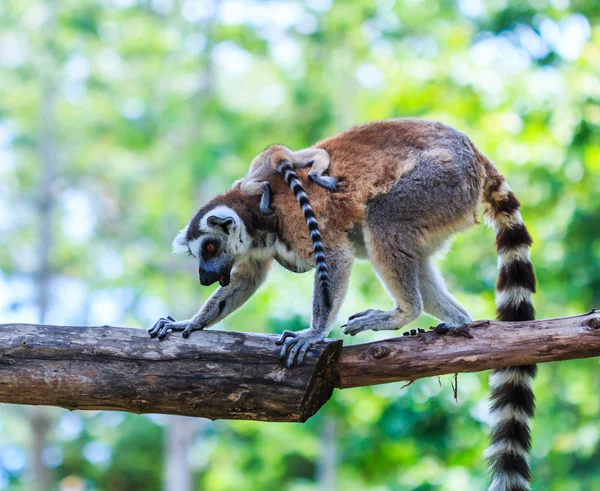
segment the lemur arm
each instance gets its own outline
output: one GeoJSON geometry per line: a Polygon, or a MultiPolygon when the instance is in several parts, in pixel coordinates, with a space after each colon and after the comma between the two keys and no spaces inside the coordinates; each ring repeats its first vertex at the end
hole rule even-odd
{"type": "Polygon", "coordinates": [[[291,159],[295,169],[299,169],[313,166],[313,173],[320,175],[328,169],[330,158],[328,152],[323,149],[311,147],[294,152],[293,151],[291,159]]]}
{"type": "Polygon", "coordinates": [[[315,276],[313,298],[313,309],[312,320],[310,328],[298,332],[286,331],[285,330],[277,344],[283,345],[280,355],[280,359],[286,359],[285,364],[288,369],[295,364],[300,365],[303,361],[305,354],[312,345],[326,338],[329,333],[332,324],[335,320],[347,291],[353,258],[352,251],[348,244],[339,248],[325,251],[326,258],[329,271],[329,290],[331,298],[331,306],[327,307],[321,290],[322,286],[316,274],[315,276]]]}
{"type": "Polygon", "coordinates": [[[182,335],[187,338],[191,332],[209,327],[222,320],[241,306],[253,295],[264,281],[272,262],[272,258],[264,259],[255,259],[251,258],[239,264],[233,271],[230,284],[226,287],[219,287],[215,292],[205,303],[196,315],[189,320],[177,321],[170,316],[159,319],[155,325],[149,330],[151,337],[158,336],[159,339],[163,339],[169,331],[183,331],[182,335]]]}

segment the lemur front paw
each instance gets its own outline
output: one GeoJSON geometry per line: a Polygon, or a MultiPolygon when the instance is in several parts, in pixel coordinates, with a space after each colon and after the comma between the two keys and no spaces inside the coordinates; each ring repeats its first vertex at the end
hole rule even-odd
{"type": "Polygon", "coordinates": [[[391,321],[393,316],[387,311],[372,309],[367,309],[367,310],[351,315],[346,324],[342,325],[343,331],[344,334],[353,336],[361,332],[369,330],[385,330],[395,328],[397,327],[388,326],[391,321]]]}
{"type": "Polygon", "coordinates": [[[312,345],[322,340],[325,337],[315,333],[315,332],[310,329],[304,329],[306,330],[295,332],[289,331],[287,330],[282,333],[281,338],[275,343],[278,345],[283,345],[279,358],[281,360],[285,359],[285,364],[286,368],[291,368],[294,364],[298,366],[302,364],[306,353],[312,345]]]}
{"type": "Polygon", "coordinates": [[[200,330],[203,328],[194,324],[189,320],[177,321],[170,315],[165,318],[161,318],[156,322],[152,328],[148,329],[149,334],[153,338],[157,336],[159,340],[163,340],[170,331],[183,331],[181,335],[185,338],[189,337],[190,333],[194,330],[200,330]]]}

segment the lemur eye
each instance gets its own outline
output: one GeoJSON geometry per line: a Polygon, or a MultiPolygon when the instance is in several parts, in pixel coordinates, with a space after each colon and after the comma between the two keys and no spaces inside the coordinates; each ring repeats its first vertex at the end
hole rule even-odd
{"type": "Polygon", "coordinates": [[[214,253],[216,250],[216,244],[213,242],[207,242],[204,246],[204,250],[207,252],[214,253]]]}

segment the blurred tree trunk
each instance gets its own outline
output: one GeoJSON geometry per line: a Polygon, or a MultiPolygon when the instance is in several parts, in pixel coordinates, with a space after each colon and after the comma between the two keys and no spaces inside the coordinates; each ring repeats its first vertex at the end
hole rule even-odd
{"type": "Polygon", "coordinates": [[[51,423],[47,408],[43,406],[34,406],[29,408],[29,416],[30,428],[32,433],[30,442],[29,455],[29,463],[28,484],[26,489],[33,491],[46,491],[52,488],[50,486],[51,477],[48,467],[43,463],[42,454],[47,445],[49,432],[51,423]]]}
{"type": "Polygon", "coordinates": [[[317,481],[318,489],[325,491],[335,491],[336,487],[336,462],[337,458],[336,445],[336,418],[330,415],[324,418],[321,433],[321,455],[318,463],[317,474],[317,481]]]}
{"type": "MultiPolygon", "coordinates": [[[[165,452],[165,476],[164,491],[191,491],[193,487],[192,471],[190,463],[190,454],[196,430],[196,420],[192,418],[179,416],[169,416],[166,429],[165,452]]],[[[203,29],[206,34],[206,44],[203,51],[199,57],[199,61],[204,64],[199,77],[198,89],[194,102],[200,112],[213,94],[214,75],[213,71],[212,54],[214,43],[214,33],[219,13],[220,6],[218,0],[212,0],[213,14],[207,20],[203,29]]]]}
{"type": "MultiPolygon", "coordinates": [[[[52,55],[48,52],[45,66],[42,67],[42,89],[38,122],[37,138],[40,163],[40,179],[38,203],[39,238],[38,251],[38,262],[36,274],[36,283],[39,324],[45,324],[50,300],[50,286],[52,274],[50,260],[54,240],[53,227],[53,213],[55,204],[54,189],[56,178],[58,159],[55,130],[56,119],[55,114],[56,90],[54,63],[52,55]]],[[[46,491],[51,488],[51,478],[49,470],[43,461],[43,451],[47,446],[51,423],[49,409],[43,406],[29,407],[30,426],[32,434],[29,459],[28,489],[34,491],[46,491]]],[[[53,42],[56,30],[57,1],[49,0],[48,5],[49,16],[45,27],[45,38],[49,43],[53,42]]]]}
{"type": "Polygon", "coordinates": [[[195,437],[196,427],[196,420],[192,418],[180,416],[169,416],[167,425],[166,446],[165,476],[164,491],[192,491],[192,475],[190,463],[190,450],[195,437]]]}

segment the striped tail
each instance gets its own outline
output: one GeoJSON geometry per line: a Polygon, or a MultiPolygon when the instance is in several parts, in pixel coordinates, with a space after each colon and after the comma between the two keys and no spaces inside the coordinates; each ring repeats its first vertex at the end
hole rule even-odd
{"type": "Polygon", "coordinates": [[[305,190],[292,165],[288,160],[281,160],[277,166],[277,172],[283,175],[284,179],[294,194],[302,209],[310,234],[312,242],[316,265],[316,274],[321,286],[324,303],[329,309],[331,306],[330,285],[327,266],[317,220],[305,190]]]}
{"type": "MultiPolygon", "coordinates": [[[[535,409],[532,381],[536,373],[536,365],[525,365],[494,370],[490,376],[492,425],[491,444],[485,452],[490,463],[492,475],[489,491],[529,491],[531,477],[528,459],[531,443],[529,424],[535,409]]],[[[495,227],[499,269],[496,289],[497,319],[501,321],[518,321],[533,320],[535,312],[530,298],[536,289],[536,278],[530,258],[532,239],[523,222],[519,210],[520,204],[504,179],[486,158],[480,154],[485,159],[484,166],[488,175],[483,197],[486,219],[495,227]]]]}

